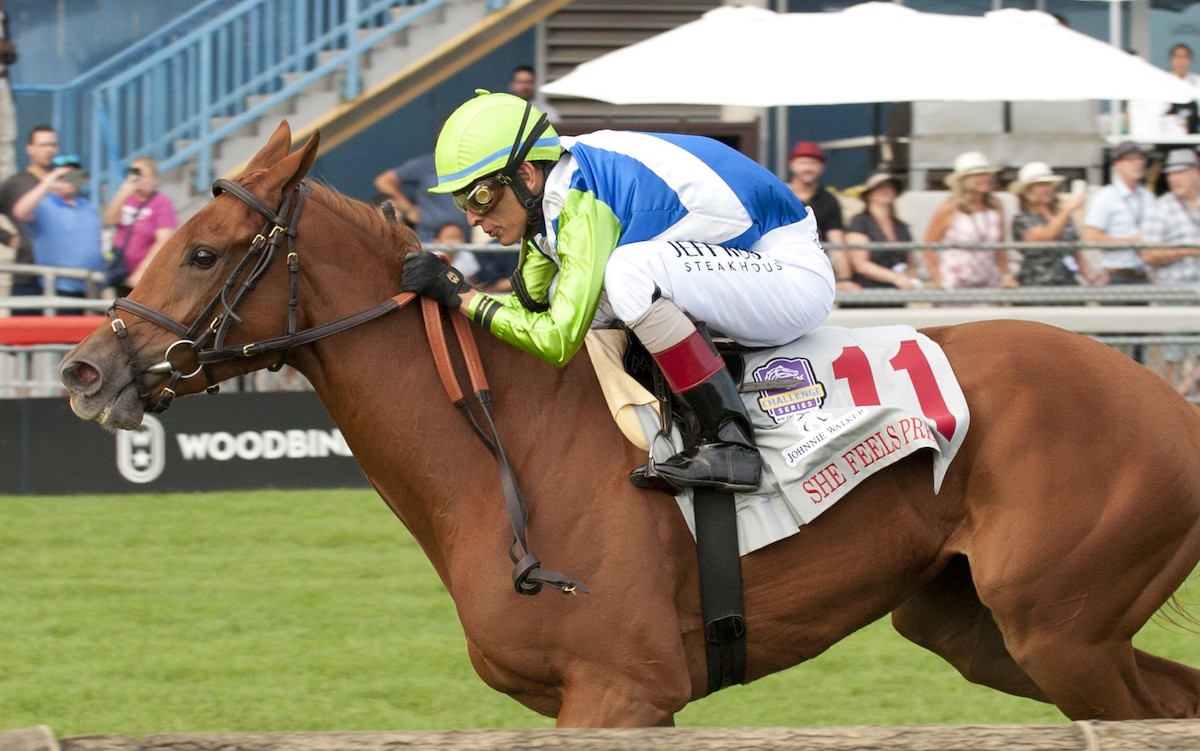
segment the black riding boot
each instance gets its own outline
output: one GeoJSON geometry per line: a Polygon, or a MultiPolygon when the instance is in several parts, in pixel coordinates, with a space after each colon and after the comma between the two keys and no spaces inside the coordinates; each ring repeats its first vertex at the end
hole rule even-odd
{"type": "Polygon", "coordinates": [[[694,412],[699,426],[699,440],[697,445],[655,464],[654,475],[648,474],[646,465],[630,472],[630,482],[639,487],[663,489],[664,483],[674,487],[714,487],[727,492],[746,492],[758,489],[761,472],[761,460],[754,443],[752,426],[734,381],[728,370],[722,368],[703,382],[679,394],[694,412]]]}

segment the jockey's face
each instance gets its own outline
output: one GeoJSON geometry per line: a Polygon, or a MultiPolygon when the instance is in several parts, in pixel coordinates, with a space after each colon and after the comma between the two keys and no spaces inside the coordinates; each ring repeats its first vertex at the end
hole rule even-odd
{"type": "MultiPolygon", "coordinates": [[[[469,206],[464,210],[468,221],[472,227],[479,226],[491,237],[497,239],[502,245],[509,245],[519,242],[524,236],[528,227],[529,213],[521,203],[512,189],[505,189],[500,192],[494,207],[483,214],[472,211],[469,206]]],[[[520,165],[518,176],[535,196],[541,193],[544,180],[541,170],[527,162],[520,165]]]]}

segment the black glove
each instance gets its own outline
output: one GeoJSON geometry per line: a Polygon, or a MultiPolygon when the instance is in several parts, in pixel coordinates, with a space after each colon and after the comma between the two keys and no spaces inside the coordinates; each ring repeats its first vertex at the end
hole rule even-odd
{"type": "Polygon", "coordinates": [[[446,264],[439,256],[427,251],[406,254],[400,284],[401,291],[416,292],[432,299],[449,308],[457,308],[461,302],[460,293],[471,289],[463,274],[453,267],[446,264]]]}

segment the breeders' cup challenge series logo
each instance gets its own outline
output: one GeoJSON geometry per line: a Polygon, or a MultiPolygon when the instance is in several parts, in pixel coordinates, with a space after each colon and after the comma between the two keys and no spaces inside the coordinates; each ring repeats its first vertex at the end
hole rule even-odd
{"type": "Polygon", "coordinates": [[[810,362],[805,358],[786,359],[781,358],[772,360],[753,371],[753,378],[759,382],[784,381],[794,381],[793,385],[780,388],[761,391],[758,400],[760,408],[780,424],[805,412],[821,408],[826,398],[826,389],[816,378],[810,362]]]}

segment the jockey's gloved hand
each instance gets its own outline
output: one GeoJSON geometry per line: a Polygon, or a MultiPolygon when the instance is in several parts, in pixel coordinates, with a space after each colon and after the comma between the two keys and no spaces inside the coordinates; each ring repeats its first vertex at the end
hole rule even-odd
{"type": "Polygon", "coordinates": [[[436,255],[427,251],[410,253],[406,255],[401,277],[400,286],[401,291],[415,292],[432,299],[447,307],[456,308],[461,304],[460,293],[471,289],[463,274],[436,255]]]}

